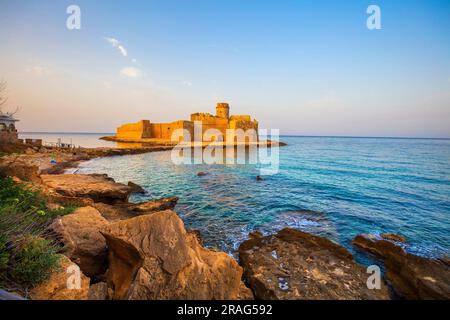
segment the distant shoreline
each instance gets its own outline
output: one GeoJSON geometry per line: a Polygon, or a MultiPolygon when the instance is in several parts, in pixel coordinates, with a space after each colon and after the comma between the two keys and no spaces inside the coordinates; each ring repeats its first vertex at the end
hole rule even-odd
{"type": "MultiPolygon", "coordinates": [[[[287,137],[310,138],[335,138],[358,139],[394,139],[415,140],[450,140],[450,137],[402,137],[380,136],[344,136],[322,135],[295,135],[288,134],[284,135],[280,135],[280,137],[287,137]]],[[[85,135],[114,135],[114,132],[19,132],[19,136],[21,134],[25,135],[28,134],[62,134],[85,135]]]]}

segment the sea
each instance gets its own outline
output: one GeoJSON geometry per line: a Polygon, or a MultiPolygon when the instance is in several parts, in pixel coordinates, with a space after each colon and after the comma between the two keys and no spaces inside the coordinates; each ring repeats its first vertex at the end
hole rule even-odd
{"type": "MultiPolygon", "coordinates": [[[[261,174],[262,164],[229,164],[217,165],[172,163],[170,151],[95,159],[82,163],[76,173],[106,173],[118,182],[132,181],[144,187],[147,195],[133,195],[131,201],[142,201],[164,197],[178,196],[179,200],[176,210],[188,228],[200,231],[205,245],[235,255],[240,244],[254,230],[270,235],[287,226],[329,238],[350,250],[358,262],[368,265],[373,259],[351,245],[351,241],[358,234],[396,233],[406,237],[405,250],[418,255],[433,258],[450,255],[450,139],[372,138],[346,137],[311,137],[281,136],[280,140],[288,145],[279,149],[279,168],[277,174],[263,175],[260,181],[255,178],[261,174]],[[197,176],[198,172],[207,172],[205,176],[197,176]]],[[[35,134],[21,134],[21,137],[38,138],[51,142],[62,141],[87,147],[114,146],[113,142],[102,141],[97,138],[108,134],[35,134]]]]}

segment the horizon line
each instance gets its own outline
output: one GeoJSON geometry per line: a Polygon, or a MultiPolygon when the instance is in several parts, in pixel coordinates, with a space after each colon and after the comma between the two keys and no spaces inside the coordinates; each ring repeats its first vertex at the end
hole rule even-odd
{"type": "MultiPolygon", "coordinates": [[[[450,140],[450,137],[420,137],[398,136],[399,137],[393,136],[361,136],[339,135],[313,135],[291,134],[284,134],[279,137],[294,137],[317,138],[356,138],[379,139],[412,139],[435,140],[450,140]]],[[[114,135],[114,132],[59,132],[37,131],[26,131],[22,132],[18,132],[18,134],[95,134],[114,135]]]]}

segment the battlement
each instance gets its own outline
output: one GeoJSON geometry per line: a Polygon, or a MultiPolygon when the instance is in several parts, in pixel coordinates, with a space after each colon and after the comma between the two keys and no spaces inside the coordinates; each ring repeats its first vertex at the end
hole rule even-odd
{"type": "Polygon", "coordinates": [[[230,108],[228,103],[221,102],[216,104],[216,115],[202,112],[191,114],[190,121],[186,120],[181,120],[168,123],[153,123],[148,120],[142,120],[136,123],[125,124],[117,128],[116,138],[121,140],[138,141],[148,139],[155,139],[170,140],[174,131],[178,129],[183,129],[183,132],[189,132],[190,136],[193,137],[193,132],[194,122],[201,122],[202,126],[202,134],[209,129],[214,129],[219,130],[226,138],[226,129],[242,129],[245,131],[251,129],[258,130],[258,121],[252,120],[250,115],[232,115],[230,118],[229,111],[230,108]]]}

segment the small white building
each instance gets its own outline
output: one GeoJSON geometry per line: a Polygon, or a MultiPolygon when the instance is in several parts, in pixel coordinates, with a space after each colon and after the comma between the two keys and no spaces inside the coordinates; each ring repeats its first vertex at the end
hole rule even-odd
{"type": "Polygon", "coordinates": [[[0,110],[0,143],[14,143],[18,141],[18,135],[17,130],[15,126],[15,123],[20,120],[18,120],[13,117],[13,115],[6,113],[2,113],[0,110]]]}

